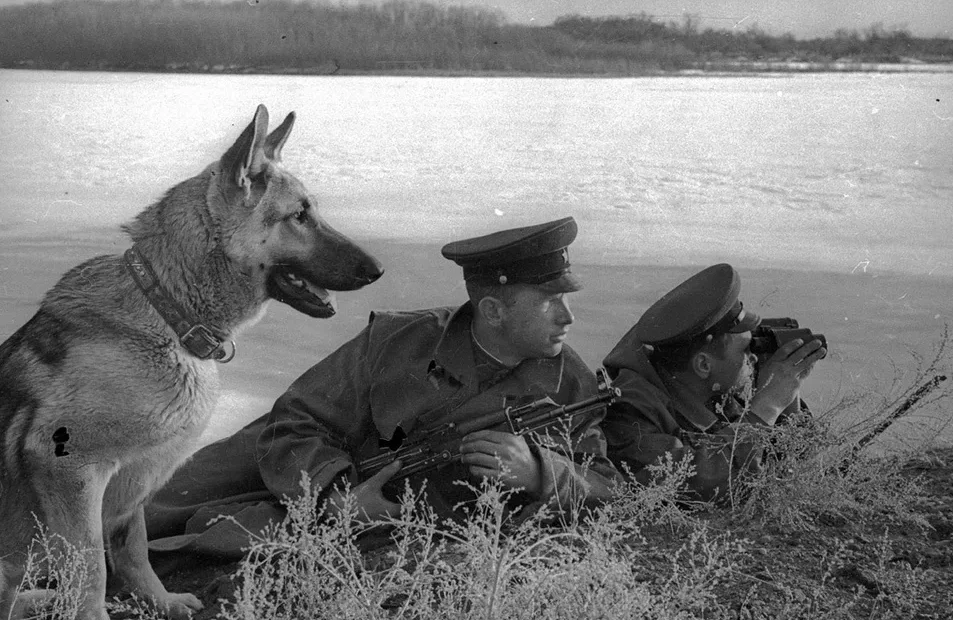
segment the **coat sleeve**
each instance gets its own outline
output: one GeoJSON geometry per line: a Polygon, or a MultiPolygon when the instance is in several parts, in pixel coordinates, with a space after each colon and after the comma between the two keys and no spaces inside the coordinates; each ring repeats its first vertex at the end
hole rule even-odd
{"type": "Polygon", "coordinates": [[[653,480],[648,466],[663,462],[669,452],[675,462],[691,457],[696,473],[687,481],[687,488],[705,501],[727,493],[732,476],[744,471],[750,472],[759,470],[763,464],[757,444],[745,430],[752,425],[743,422],[725,425],[714,433],[667,432],[652,420],[661,419],[663,414],[647,415],[629,402],[615,403],[605,426],[613,461],[624,471],[628,469],[636,483],[647,484],[653,480]]]}
{"type": "Polygon", "coordinates": [[[599,424],[604,417],[604,409],[587,419],[585,423],[574,429],[569,439],[572,445],[566,445],[566,440],[561,441],[562,447],[555,445],[536,448],[541,468],[541,486],[540,501],[545,502],[559,512],[568,508],[583,505],[596,505],[612,498],[615,488],[623,479],[606,455],[606,442],[599,424]]]}
{"type": "Polygon", "coordinates": [[[348,477],[353,485],[357,482],[350,455],[372,426],[368,397],[367,354],[370,327],[300,376],[277,401],[257,441],[256,452],[261,477],[272,494],[279,498],[297,498],[301,493],[302,471],[310,478],[313,492],[318,496],[343,477],[348,477]]]}
{"type": "Polygon", "coordinates": [[[654,421],[660,416],[649,417],[629,402],[622,401],[610,405],[609,412],[603,427],[607,441],[610,458],[624,472],[631,473],[639,483],[649,483],[650,476],[646,468],[663,460],[666,453],[671,453],[675,461],[684,458],[690,451],[678,436],[667,432],[654,421]]]}
{"type": "MultiPolygon", "coordinates": [[[[571,428],[560,431],[558,426],[549,432],[548,441],[541,442],[545,447],[536,448],[541,468],[541,490],[539,500],[560,512],[567,508],[585,505],[592,506],[605,502],[614,495],[616,487],[623,479],[607,456],[606,441],[600,426],[606,415],[605,406],[576,421],[571,428]]],[[[584,362],[574,351],[566,347],[564,351],[563,383],[557,398],[558,402],[567,403],[578,402],[595,394],[597,389],[596,377],[584,362]]]]}
{"type": "Polygon", "coordinates": [[[743,473],[756,473],[763,469],[763,446],[751,432],[753,425],[743,422],[728,424],[711,434],[692,434],[689,440],[691,444],[689,450],[692,454],[695,467],[695,474],[689,481],[689,488],[697,493],[700,498],[706,501],[725,496],[730,490],[733,477],[743,473]]]}

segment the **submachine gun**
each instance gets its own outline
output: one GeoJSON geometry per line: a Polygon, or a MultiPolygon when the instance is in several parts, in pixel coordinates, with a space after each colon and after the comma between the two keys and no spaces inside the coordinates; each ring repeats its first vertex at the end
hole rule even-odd
{"type": "Polygon", "coordinates": [[[461,459],[460,447],[463,437],[472,432],[493,428],[505,423],[512,434],[526,436],[539,431],[556,421],[568,421],[574,418],[597,410],[613,402],[621,396],[619,388],[614,388],[604,368],[597,371],[598,383],[598,394],[574,403],[559,405],[548,396],[520,406],[506,407],[477,415],[461,421],[446,423],[425,431],[411,441],[406,441],[398,450],[389,450],[359,462],[357,468],[360,480],[366,480],[397,459],[402,462],[401,470],[391,478],[391,483],[415,474],[434,470],[461,459]]]}

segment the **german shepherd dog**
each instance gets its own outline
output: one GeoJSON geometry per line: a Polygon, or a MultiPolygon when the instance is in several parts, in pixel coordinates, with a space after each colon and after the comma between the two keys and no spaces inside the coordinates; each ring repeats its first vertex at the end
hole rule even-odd
{"type": "Polygon", "coordinates": [[[217,361],[227,361],[234,353],[233,334],[260,318],[269,299],[276,299],[312,317],[326,318],[334,314],[332,291],[354,290],[375,281],[384,273],[379,262],[322,220],[305,186],[280,166],[281,151],[295,120],[293,112],[269,135],[267,109],[259,105],[251,122],[228,152],[198,175],[179,184],[123,228],[134,244],[123,256],[98,256],[72,269],[46,294],[33,318],[0,346],[0,620],[12,617],[25,606],[16,600],[28,549],[41,524],[50,533],[81,550],[90,576],[78,617],[85,619],[108,619],[104,602],[108,566],[133,591],[173,618],[182,618],[203,607],[195,595],[168,593],[148,563],[143,504],[193,452],[214,408],[217,394],[217,361]]]}

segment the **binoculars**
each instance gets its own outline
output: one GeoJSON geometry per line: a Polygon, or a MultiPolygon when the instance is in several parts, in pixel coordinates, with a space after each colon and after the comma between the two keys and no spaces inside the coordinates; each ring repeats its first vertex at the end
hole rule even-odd
{"type": "Polygon", "coordinates": [[[827,349],[827,342],[824,335],[812,333],[810,329],[800,327],[797,321],[791,318],[767,318],[762,320],[760,324],[752,333],[752,339],[750,345],[750,351],[760,357],[771,355],[786,343],[796,339],[801,339],[806,343],[812,340],[819,340],[824,348],[827,349]]]}

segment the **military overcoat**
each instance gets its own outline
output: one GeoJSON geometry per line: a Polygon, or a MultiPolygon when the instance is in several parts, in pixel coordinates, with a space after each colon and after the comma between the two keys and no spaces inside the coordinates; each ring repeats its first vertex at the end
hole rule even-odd
{"type": "MultiPolygon", "coordinates": [[[[448,307],[408,312],[374,312],[364,331],[299,377],[276,402],[272,410],[234,435],[202,449],[154,499],[146,509],[151,548],[155,551],[191,550],[196,552],[241,555],[230,525],[207,527],[210,517],[229,513],[254,532],[269,520],[283,517],[279,498],[300,496],[303,471],[317,496],[322,497],[332,485],[345,479],[358,484],[354,460],[378,451],[378,439],[391,440],[399,430],[410,440],[420,431],[472,413],[502,407],[504,403],[548,395],[559,404],[574,402],[597,393],[596,376],[568,345],[554,358],[525,360],[512,370],[496,366],[476,349],[470,331],[473,307],[468,303],[459,308],[448,307]]],[[[619,475],[606,456],[605,441],[598,425],[605,411],[574,419],[570,429],[571,447],[535,448],[542,471],[542,492],[536,498],[522,494],[513,500],[529,507],[545,503],[558,510],[580,503],[590,504],[609,498],[619,475]]],[[[454,507],[475,498],[454,480],[468,479],[463,465],[452,465],[427,475],[427,498],[441,516],[460,515],[454,507]]]]}
{"type": "Polygon", "coordinates": [[[648,482],[650,477],[647,467],[662,461],[667,453],[671,453],[676,461],[691,455],[696,473],[688,482],[688,487],[704,500],[727,493],[731,476],[739,472],[756,472],[763,466],[763,450],[750,433],[744,432],[746,425],[764,425],[758,416],[745,411],[740,402],[731,397],[714,399],[702,405],[684,397],[675,380],[665,380],[651,363],[648,347],[632,340],[622,342],[603,361],[614,385],[622,391],[622,399],[610,406],[603,426],[609,458],[622,470],[628,468],[639,482],[648,482]]]}

